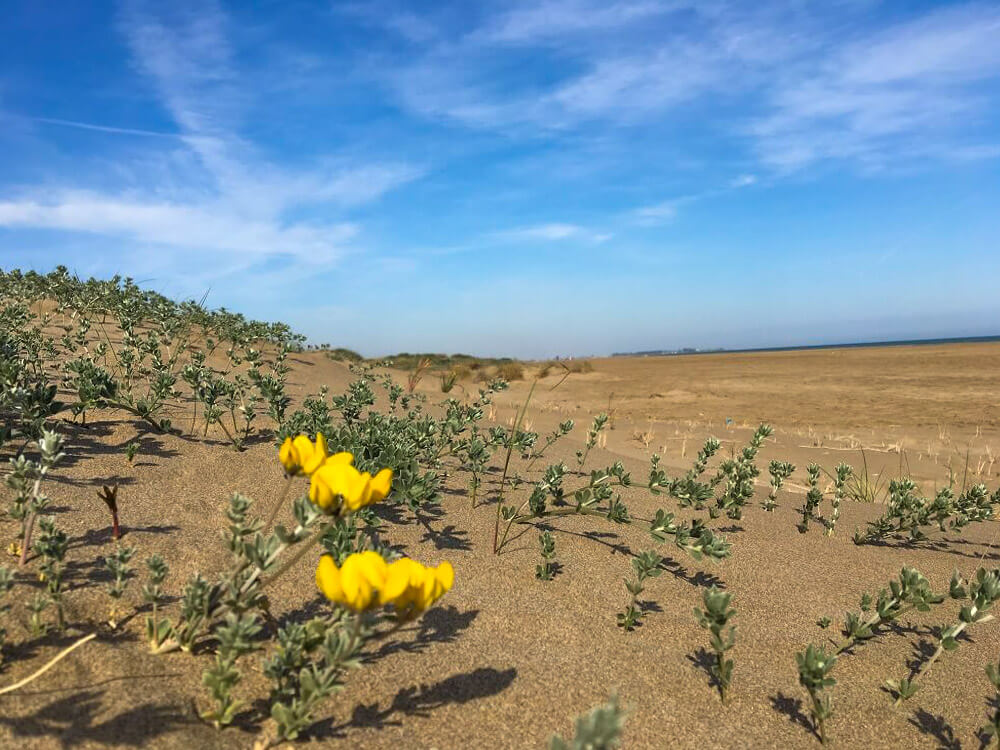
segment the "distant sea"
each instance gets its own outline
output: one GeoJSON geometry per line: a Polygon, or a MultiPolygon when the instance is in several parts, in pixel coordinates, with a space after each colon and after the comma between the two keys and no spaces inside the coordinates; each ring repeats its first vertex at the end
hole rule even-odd
{"type": "Polygon", "coordinates": [[[683,356],[703,354],[767,352],[798,351],[852,348],[902,346],[933,345],[948,344],[1000,342],[1000,335],[986,336],[900,340],[838,343],[811,345],[730,349],[723,348],[707,349],[653,350],[632,352],[612,353],[612,357],[673,356],[683,356]]]}

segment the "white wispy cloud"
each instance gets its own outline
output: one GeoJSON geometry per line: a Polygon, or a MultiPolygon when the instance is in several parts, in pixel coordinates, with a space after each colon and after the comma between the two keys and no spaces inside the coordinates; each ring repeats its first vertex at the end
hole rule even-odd
{"type": "Polygon", "coordinates": [[[720,197],[751,186],[758,182],[757,176],[753,174],[742,174],[732,179],[723,186],[706,189],[696,193],[688,194],[673,198],[653,204],[641,206],[632,210],[627,216],[632,222],[641,226],[650,227],[668,223],[674,220],[683,206],[708,199],[720,197]]]}
{"type": "Polygon", "coordinates": [[[621,0],[617,2],[596,2],[592,0],[545,0],[541,2],[517,3],[507,7],[496,17],[487,22],[484,27],[474,32],[473,37],[494,42],[523,43],[562,37],[569,34],[607,30],[629,25],[647,18],[667,14],[681,4],[643,0],[621,0]]]}
{"type": "Polygon", "coordinates": [[[804,8],[796,2],[754,5],[727,0],[705,3],[656,3],[632,0],[600,4],[587,0],[544,0],[501,7],[464,33],[439,34],[435,41],[388,73],[389,83],[406,108],[425,117],[455,121],[471,127],[554,137],[602,123],[669,125],[670,117],[694,107],[712,107],[707,126],[735,136],[751,149],[763,169],[786,173],[828,160],[852,161],[865,167],[929,157],[952,158],[977,122],[997,114],[997,101],[975,85],[1000,73],[1000,11],[995,4],[970,3],[931,11],[913,10],[906,19],[890,22],[876,16],[867,4],[804,8]],[[534,60],[552,74],[511,82],[505,49],[534,60]]]}
{"type": "Polygon", "coordinates": [[[665,223],[672,220],[677,216],[679,205],[679,200],[669,200],[660,203],[638,207],[631,213],[634,220],[641,225],[650,226],[665,223]]]}
{"type": "Polygon", "coordinates": [[[151,244],[193,248],[205,248],[260,257],[276,253],[318,262],[328,262],[340,256],[344,243],[357,235],[357,227],[350,223],[319,225],[296,224],[281,226],[267,220],[257,220],[225,210],[212,204],[200,206],[115,200],[107,196],[84,193],[65,193],[54,197],[49,201],[25,200],[0,202],[0,225],[10,227],[36,227],[114,236],[151,244]]]}
{"type": "Polygon", "coordinates": [[[132,128],[111,126],[94,123],[43,117],[30,117],[25,118],[33,122],[105,133],[147,137],[176,139],[181,137],[179,133],[163,132],[132,128]]]}
{"type": "Polygon", "coordinates": [[[935,11],[878,31],[858,34],[848,42],[832,46],[824,56],[801,61],[769,92],[769,112],[748,128],[763,162],[782,170],[798,169],[820,160],[849,159],[876,167],[911,154],[949,158],[968,127],[997,111],[974,85],[984,79],[1000,77],[1000,7],[973,4],[935,11]]]}
{"type": "Polygon", "coordinates": [[[404,105],[426,116],[452,119],[476,127],[559,131],[595,121],[637,120],[656,117],[698,97],[739,95],[748,83],[778,65],[803,46],[802,36],[771,32],[781,9],[749,10],[737,3],[648,2],[629,0],[603,5],[588,0],[552,0],[520,3],[488,16],[482,23],[465,33],[428,46],[421,58],[408,57],[387,78],[404,105]],[[511,86],[505,84],[504,48],[516,44],[518,54],[539,54],[538,62],[555,72],[542,81],[511,86]],[[644,26],[658,21],[654,31],[644,26]]]}
{"type": "Polygon", "coordinates": [[[594,243],[603,243],[612,237],[611,233],[597,231],[580,225],[568,223],[546,223],[537,225],[521,227],[495,233],[491,236],[497,240],[527,242],[576,240],[594,243]]]}
{"type": "Polygon", "coordinates": [[[159,100],[179,129],[175,134],[64,119],[35,117],[38,123],[84,129],[115,136],[164,136],[167,146],[111,163],[104,173],[120,177],[119,189],[72,184],[19,188],[17,195],[0,196],[0,226],[51,229],[105,236],[151,246],[184,249],[241,257],[240,266],[278,255],[311,265],[333,263],[349,251],[361,228],[343,215],[350,208],[373,200],[423,174],[423,167],[405,163],[372,163],[339,156],[322,156],[301,169],[274,163],[240,133],[255,88],[241,77],[230,40],[229,20],[216,2],[166,5],[129,0],[122,8],[118,28],[127,41],[137,72],[153,86],[159,100]],[[301,219],[317,206],[324,206],[323,219],[301,219]]]}

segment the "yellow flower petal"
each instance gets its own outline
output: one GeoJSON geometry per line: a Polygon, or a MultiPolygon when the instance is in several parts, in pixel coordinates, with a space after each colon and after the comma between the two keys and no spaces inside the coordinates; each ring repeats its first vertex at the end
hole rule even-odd
{"type": "Polygon", "coordinates": [[[437,566],[436,571],[437,579],[441,584],[445,592],[450,590],[454,581],[454,569],[450,562],[445,561],[437,566]]]}
{"type": "Polygon", "coordinates": [[[295,459],[293,446],[291,438],[286,438],[279,449],[279,460],[285,469],[287,473],[296,473],[298,465],[295,459]]]}
{"type": "Polygon", "coordinates": [[[390,492],[393,473],[391,469],[382,469],[371,479],[371,495],[370,502],[378,502],[385,498],[390,492]]]}
{"type": "Polygon", "coordinates": [[[289,474],[305,473],[310,475],[318,469],[327,458],[327,446],[324,436],[319,432],[315,445],[304,435],[298,435],[293,438],[286,438],[279,450],[279,460],[289,474]]]}
{"type": "Polygon", "coordinates": [[[371,498],[370,485],[371,476],[366,472],[362,474],[350,466],[344,466],[341,475],[341,492],[345,506],[352,511],[356,511],[368,504],[371,498]]]}
{"type": "Polygon", "coordinates": [[[324,555],[320,559],[316,572],[316,582],[318,587],[325,597],[334,602],[341,603],[345,603],[344,593],[340,580],[340,573],[332,557],[328,555],[324,555]]]}
{"type": "Polygon", "coordinates": [[[350,557],[355,558],[361,572],[367,579],[373,587],[379,588],[383,587],[386,579],[388,566],[383,558],[376,552],[369,550],[358,553],[354,553],[350,557]]]}
{"type": "Polygon", "coordinates": [[[386,604],[394,602],[402,596],[410,586],[411,568],[415,563],[407,558],[402,558],[388,564],[385,583],[380,592],[380,604],[386,604]]]}
{"type": "Polygon", "coordinates": [[[338,494],[336,490],[337,477],[335,472],[328,472],[323,470],[327,467],[322,467],[312,475],[310,482],[309,498],[313,503],[325,511],[329,511],[334,503],[338,494]]]}
{"type": "Polygon", "coordinates": [[[367,551],[350,555],[345,561],[341,569],[341,584],[343,588],[345,600],[348,606],[356,611],[361,611],[366,609],[372,604],[375,597],[375,592],[384,584],[387,564],[376,552],[367,551]]]}

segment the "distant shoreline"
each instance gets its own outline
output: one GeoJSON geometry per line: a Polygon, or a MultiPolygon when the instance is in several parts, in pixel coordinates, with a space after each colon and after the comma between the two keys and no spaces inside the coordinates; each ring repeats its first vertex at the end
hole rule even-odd
{"type": "Polygon", "coordinates": [[[900,340],[785,346],[731,349],[724,348],[704,349],[654,350],[612,353],[610,357],[645,357],[668,356],[686,356],[712,354],[799,351],[834,349],[867,348],[899,346],[913,346],[947,344],[1000,342],[1000,335],[900,340]]]}

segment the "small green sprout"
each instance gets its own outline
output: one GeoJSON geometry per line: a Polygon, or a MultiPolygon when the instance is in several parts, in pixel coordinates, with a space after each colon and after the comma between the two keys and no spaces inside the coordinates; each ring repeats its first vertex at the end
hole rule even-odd
{"type": "Polygon", "coordinates": [[[556,556],[555,540],[550,531],[544,531],[539,537],[543,562],[536,566],[536,577],[541,580],[546,581],[550,581],[554,577],[555,571],[554,561],[556,556]]]}
{"type": "Polygon", "coordinates": [[[620,706],[617,696],[612,695],[609,702],[576,719],[574,737],[567,742],[557,735],[552,737],[549,744],[549,750],[611,750],[620,747],[622,730],[626,713],[620,706]]]}
{"type": "Polygon", "coordinates": [[[794,473],[796,467],[792,463],[785,461],[772,460],[769,465],[770,483],[770,490],[767,498],[762,506],[765,510],[770,512],[774,510],[777,506],[776,498],[785,481],[794,473]]]}
{"type": "Polygon", "coordinates": [[[658,577],[664,570],[660,567],[664,559],[654,551],[649,550],[640,553],[631,560],[636,577],[634,581],[625,578],[625,586],[630,596],[629,601],[623,612],[617,615],[618,626],[623,628],[627,631],[632,631],[637,627],[644,613],[639,601],[639,597],[644,591],[644,582],[649,578],[658,577]]]}
{"type": "Polygon", "coordinates": [[[827,653],[825,648],[809,644],[804,652],[795,653],[799,674],[799,682],[807,691],[811,704],[810,712],[813,720],[814,728],[822,744],[827,744],[826,721],[833,716],[832,700],[825,690],[835,685],[837,680],[829,676],[838,657],[827,653]]]}
{"type": "Polygon", "coordinates": [[[139,452],[140,448],[140,443],[137,441],[132,441],[125,446],[125,456],[128,463],[132,464],[139,452]]]}
{"type": "Polygon", "coordinates": [[[727,693],[731,683],[734,664],[733,660],[725,658],[726,652],[735,646],[735,627],[728,623],[736,614],[736,610],[729,606],[732,594],[713,586],[703,591],[703,609],[694,608],[694,613],[701,627],[709,630],[711,647],[715,655],[715,661],[709,671],[717,684],[722,702],[726,702],[727,693]]]}
{"type": "Polygon", "coordinates": [[[132,576],[132,569],[129,563],[135,551],[134,547],[120,547],[116,548],[113,554],[104,558],[105,569],[111,574],[113,580],[107,585],[106,590],[112,601],[107,624],[113,629],[118,627],[119,621],[119,606],[128,584],[132,576]]]}
{"type": "Polygon", "coordinates": [[[151,651],[155,653],[161,645],[172,633],[172,627],[169,619],[158,617],[158,607],[163,595],[162,586],[169,572],[169,567],[160,555],[154,554],[146,561],[150,579],[143,587],[143,598],[145,602],[151,605],[152,613],[146,619],[147,638],[151,651]]]}

